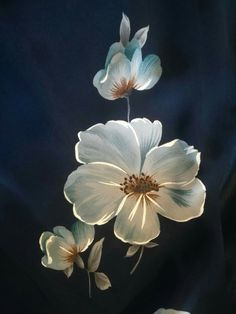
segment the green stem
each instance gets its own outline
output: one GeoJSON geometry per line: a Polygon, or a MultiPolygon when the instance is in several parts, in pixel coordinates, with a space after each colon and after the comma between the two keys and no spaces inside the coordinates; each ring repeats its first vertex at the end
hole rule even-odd
{"type": "Polygon", "coordinates": [[[89,298],[93,297],[91,295],[91,282],[90,273],[87,269],[86,272],[87,270],[88,280],[88,284],[89,294],[89,298]]]}
{"type": "Polygon", "coordinates": [[[136,263],[130,273],[132,275],[138,266],[140,262],[143,255],[144,250],[144,246],[141,247],[141,248],[139,257],[136,263]]]}

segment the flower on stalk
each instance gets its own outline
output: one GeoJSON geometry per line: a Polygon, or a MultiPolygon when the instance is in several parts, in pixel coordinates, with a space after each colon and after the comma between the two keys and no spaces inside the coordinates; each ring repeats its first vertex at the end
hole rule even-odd
{"type": "Polygon", "coordinates": [[[133,119],[130,123],[123,121],[109,121],[105,124],[97,124],[85,131],[79,133],[79,141],[76,146],[76,158],[82,165],[68,177],[64,190],[67,200],[73,203],[73,211],[75,216],[86,223],[93,225],[103,225],[116,216],[114,230],[115,236],[124,242],[142,245],[147,243],[159,235],[160,229],[158,214],[175,221],[183,222],[199,216],[203,213],[203,209],[205,198],[205,188],[202,182],[196,178],[200,162],[200,153],[193,146],[189,146],[183,141],[177,139],[158,147],[161,138],[162,128],[160,121],[151,122],[147,119],[133,119]]]}
{"type": "Polygon", "coordinates": [[[161,76],[162,70],[159,57],[153,54],[149,55],[142,60],[142,54],[141,49],[145,42],[147,37],[148,27],[139,30],[135,35],[133,39],[129,43],[130,26],[128,17],[123,14],[120,30],[120,35],[121,39],[119,43],[115,43],[110,47],[105,64],[105,68],[97,72],[93,80],[93,83],[102,97],[109,100],[113,100],[129,96],[133,89],[140,90],[151,89],[157,82],[161,76]]]}
{"type": "Polygon", "coordinates": [[[162,308],[158,310],[153,313],[154,314],[189,314],[191,313],[183,311],[179,311],[172,309],[166,309],[162,308]]]}
{"type": "Polygon", "coordinates": [[[80,253],[86,250],[93,241],[95,232],[93,226],[84,223],[80,221],[73,224],[71,231],[66,228],[62,226],[58,226],[53,228],[53,232],[43,232],[41,236],[39,241],[41,249],[45,255],[43,256],[41,261],[43,266],[56,270],[63,270],[67,277],[70,277],[73,271],[73,266],[75,262],[80,268],[84,268],[83,260],[80,256],[80,253]]]}

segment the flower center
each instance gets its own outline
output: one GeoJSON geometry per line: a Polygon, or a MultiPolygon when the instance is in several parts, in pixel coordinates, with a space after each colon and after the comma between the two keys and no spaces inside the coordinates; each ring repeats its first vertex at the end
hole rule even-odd
{"type": "Polygon", "coordinates": [[[70,263],[74,263],[75,260],[78,253],[76,245],[72,245],[74,246],[71,246],[70,250],[64,249],[66,248],[60,248],[67,253],[64,257],[64,260],[70,263]]]}
{"type": "Polygon", "coordinates": [[[129,96],[129,93],[130,95],[132,89],[135,88],[135,83],[134,79],[130,79],[128,82],[125,78],[118,82],[114,83],[111,91],[114,98],[121,98],[129,96]]]}
{"type": "Polygon", "coordinates": [[[141,173],[141,175],[139,177],[133,174],[132,176],[126,177],[124,178],[124,182],[120,184],[120,190],[124,192],[126,194],[132,193],[136,193],[140,194],[143,193],[143,194],[147,193],[151,191],[159,191],[159,187],[158,183],[149,176],[144,174],[145,173],[141,173]]]}

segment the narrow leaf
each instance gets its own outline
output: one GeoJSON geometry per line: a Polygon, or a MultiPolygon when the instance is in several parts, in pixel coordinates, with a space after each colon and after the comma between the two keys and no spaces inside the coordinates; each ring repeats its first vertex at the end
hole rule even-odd
{"type": "Polygon", "coordinates": [[[125,257],[131,257],[135,255],[138,251],[140,247],[139,245],[131,245],[128,249],[126,254],[125,257]]]}
{"type": "Polygon", "coordinates": [[[109,288],[110,286],[111,288],[111,283],[108,277],[103,273],[99,272],[95,272],[94,274],[95,278],[95,283],[98,289],[103,290],[105,290],[109,288]]]}
{"type": "Polygon", "coordinates": [[[79,268],[84,269],[84,264],[83,260],[80,255],[77,255],[75,261],[76,264],[79,268]]]}
{"type": "Polygon", "coordinates": [[[153,248],[158,246],[160,244],[158,244],[154,242],[150,242],[144,245],[146,246],[144,247],[149,248],[153,248]]]}
{"type": "Polygon", "coordinates": [[[102,238],[102,239],[94,244],[90,252],[90,254],[88,260],[88,271],[91,272],[95,272],[97,269],[100,263],[102,252],[102,250],[104,238],[102,238]]]}

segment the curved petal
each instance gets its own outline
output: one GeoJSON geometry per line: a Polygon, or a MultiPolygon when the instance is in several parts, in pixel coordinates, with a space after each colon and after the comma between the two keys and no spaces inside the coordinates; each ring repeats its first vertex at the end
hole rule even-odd
{"type": "Polygon", "coordinates": [[[75,148],[77,160],[82,163],[101,162],[105,162],[113,164],[121,168],[128,173],[132,174],[140,172],[140,166],[141,162],[139,144],[136,134],[132,126],[128,123],[124,121],[108,121],[105,125],[99,124],[93,126],[87,130],[79,133],[79,137],[80,141],[75,148]]]}
{"type": "Polygon", "coordinates": [[[135,39],[138,41],[141,48],[143,47],[147,39],[148,32],[149,30],[149,26],[145,26],[147,27],[144,27],[139,30],[135,33],[134,38],[135,39]]]}
{"type": "Polygon", "coordinates": [[[72,231],[77,247],[78,252],[84,252],[93,241],[94,240],[95,232],[94,226],[89,225],[81,221],[78,221],[72,225],[72,231]]]}
{"type": "Polygon", "coordinates": [[[135,80],[136,80],[136,78],[138,74],[140,65],[141,65],[142,61],[142,53],[140,48],[137,48],[134,53],[132,57],[131,64],[131,78],[135,80]]]}
{"type": "Polygon", "coordinates": [[[165,217],[178,222],[184,222],[202,215],[204,207],[206,192],[205,186],[203,184],[198,178],[188,184],[184,185],[179,185],[173,184],[165,186],[159,189],[157,193],[156,203],[160,206],[161,209],[157,208],[158,213],[165,217]]]}
{"type": "Polygon", "coordinates": [[[103,70],[99,70],[95,75],[93,79],[93,84],[97,89],[100,85],[100,81],[104,80],[107,72],[106,70],[102,69],[103,70]]]}
{"type": "Polygon", "coordinates": [[[89,224],[104,224],[114,217],[121,201],[125,194],[120,189],[120,185],[124,180],[125,173],[120,169],[113,165],[102,163],[96,163],[94,164],[82,165],[68,177],[64,190],[67,199],[74,204],[74,215],[81,220],[89,224]]]}
{"type": "Polygon", "coordinates": [[[63,226],[57,226],[53,228],[53,233],[54,231],[55,235],[61,236],[69,245],[73,245],[75,244],[75,240],[73,236],[72,232],[63,226]]]}
{"type": "Polygon", "coordinates": [[[43,266],[56,270],[64,270],[68,268],[73,264],[68,257],[72,254],[71,250],[71,246],[68,245],[65,240],[64,241],[61,237],[55,236],[51,236],[46,242],[46,252],[47,256],[42,258],[42,262],[43,266]]]}
{"type": "Polygon", "coordinates": [[[125,49],[121,42],[116,42],[112,44],[109,49],[106,59],[105,64],[105,66],[106,70],[113,57],[115,55],[120,52],[121,53],[123,53],[125,49]]]}
{"type": "Polygon", "coordinates": [[[175,183],[186,183],[194,179],[197,174],[199,168],[200,160],[200,154],[197,150],[190,146],[185,142],[178,139],[152,149],[147,155],[143,167],[142,171],[147,174],[152,175],[156,180],[158,184],[175,183]]]}
{"type": "Polygon", "coordinates": [[[131,61],[135,51],[136,51],[136,50],[141,48],[139,43],[138,40],[134,39],[132,39],[126,46],[124,52],[125,56],[131,61]]]}
{"type": "Polygon", "coordinates": [[[120,26],[120,40],[124,47],[128,43],[130,35],[130,22],[128,17],[123,13],[122,16],[122,18],[120,26]]]}
{"type": "Polygon", "coordinates": [[[41,251],[42,250],[45,254],[46,248],[46,241],[53,235],[55,235],[51,232],[43,232],[40,237],[39,242],[41,251]]]}
{"type": "Polygon", "coordinates": [[[138,90],[143,90],[152,88],[158,81],[160,79],[162,72],[162,70],[159,57],[156,55],[148,55],[143,61],[140,66],[138,77],[136,81],[137,86],[135,88],[138,90]]]}
{"type": "Polygon", "coordinates": [[[114,232],[117,238],[124,242],[127,242],[133,244],[145,244],[158,236],[160,232],[160,228],[159,221],[158,217],[154,209],[154,205],[150,202],[142,195],[132,195],[127,198],[121,210],[117,215],[114,227],[114,232]]]}
{"type": "Polygon", "coordinates": [[[141,164],[143,164],[145,158],[147,153],[154,147],[158,145],[161,139],[162,133],[162,125],[160,121],[156,120],[153,123],[149,120],[145,118],[136,118],[131,121],[131,124],[135,131],[140,145],[141,157],[141,164]]]}
{"type": "Polygon", "coordinates": [[[107,72],[104,78],[97,83],[97,80],[95,75],[94,81],[97,85],[95,86],[102,97],[106,98],[104,99],[112,100],[123,97],[119,92],[119,89],[122,90],[123,86],[128,84],[130,77],[131,70],[131,66],[130,62],[125,55],[121,53],[116,53],[112,58],[108,66],[107,71],[107,72]]]}

